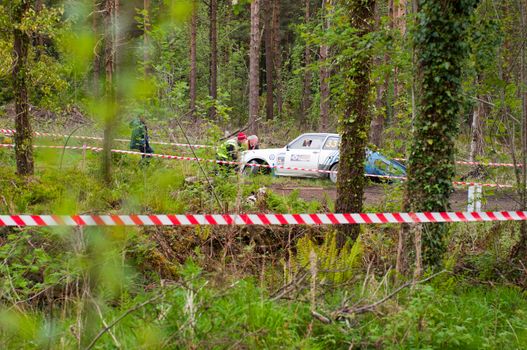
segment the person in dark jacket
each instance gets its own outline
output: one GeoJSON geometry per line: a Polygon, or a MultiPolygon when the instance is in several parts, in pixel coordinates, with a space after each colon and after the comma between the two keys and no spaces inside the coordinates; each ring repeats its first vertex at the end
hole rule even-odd
{"type": "Polygon", "coordinates": [[[146,154],[152,154],[154,151],[150,146],[149,142],[148,129],[144,119],[141,115],[140,117],[135,118],[130,122],[130,126],[132,130],[131,138],[130,143],[130,149],[134,150],[138,150],[139,152],[144,153],[141,158],[150,157],[146,154]]]}

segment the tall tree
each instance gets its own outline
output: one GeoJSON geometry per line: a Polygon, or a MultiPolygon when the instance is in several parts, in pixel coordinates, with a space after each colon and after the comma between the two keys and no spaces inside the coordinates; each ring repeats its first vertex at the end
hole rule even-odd
{"type": "Polygon", "coordinates": [[[116,119],[115,109],[116,105],[115,79],[117,28],[117,12],[119,5],[119,0],[106,0],[104,6],[104,28],[105,32],[104,55],[105,81],[106,111],[104,118],[104,133],[102,161],[102,173],[104,180],[107,184],[111,184],[112,178],[111,168],[112,162],[112,155],[111,151],[116,119]]]}
{"type": "MultiPolygon", "coordinates": [[[[215,103],[217,99],[217,82],[218,60],[217,37],[217,20],[218,0],[210,0],[209,9],[209,20],[210,24],[209,31],[210,60],[209,72],[210,74],[209,90],[209,94],[214,104],[215,103]]],[[[209,111],[209,115],[211,119],[216,119],[216,108],[213,104],[209,111]]]]}
{"type": "Polygon", "coordinates": [[[259,80],[260,36],[260,0],[252,0],[250,7],[250,30],[249,69],[249,131],[256,134],[258,133],[258,126],[257,122],[259,110],[259,80]]]}
{"type": "MultiPolygon", "coordinates": [[[[321,131],[327,131],[329,121],[330,101],[330,88],[329,84],[330,74],[330,70],[327,61],[329,57],[329,46],[325,44],[321,44],[319,53],[320,65],[319,80],[320,78],[320,127],[321,131]]],[[[322,0],[322,14],[323,26],[325,30],[329,30],[328,8],[331,0],[322,0]]]]}
{"type": "MultiPolygon", "coordinates": [[[[302,118],[305,118],[311,105],[312,101],[311,91],[312,77],[312,73],[310,69],[311,61],[312,58],[310,45],[307,42],[304,51],[304,67],[303,86],[302,93],[301,112],[302,118]]],[[[305,12],[304,21],[306,25],[310,23],[311,17],[310,0],[305,0],[305,12]]]]}
{"type": "Polygon", "coordinates": [[[34,171],[33,153],[32,130],[30,122],[28,99],[27,77],[28,71],[28,50],[30,38],[27,33],[22,28],[22,21],[30,9],[30,0],[20,0],[15,2],[12,9],[13,17],[13,36],[14,40],[13,47],[13,66],[12,71],[13,87],[15,98],[15,109],[16,113],[15,122],[16,129],[15,140],[15,153],[17,168],[17,173],[21,175],[32,175],[34,171]]]}
{"type": "Polygon", "coordinates": [[[265,37],[265,51],[266,73],[266,116],[267,120],[273,120],[274,104],[274,91],[273,87],[274,63],[274,55],[279,53],[274,51],[273,34],[273,2],[276,0],[264,0],[265,8],[264,14],[265,18],[264,39],[265,37]]]}
{"type": "MultiPolygon", "coordinates": [[[[414,44],[418,52],[417,59],[418,80],[420,95],[418,99],[418,108],[414,126],[411,151],[408,163],[407,199],[409,204],[408,210],[419,211],[447,211],[449,207],[449,197],[452,190],[452,181],[455,169],[454,156],[454,140],[458,133],[458,116],[462,107],[461,79],[463,63],[467,53],[466,32],[470,16],[477,0],[452,1],[444,0],[421,0],[419,4],[416,32],[414,36],[414,44]]],[[[441,224],[426,224],[417,233],[422,236],[423,263],[427,265],[439,265],[445,248],[444,237],[448,228],[441,224]]],[[[416,243],[416,249],[420,249],[421,243],[416,243]]],[[[416,269],[420,270],[418,260],[416,269]]]]}
{"type": "MultiPolygon", "coordinates": [[[[98,45],[94,46],[93,67],[92,75],[93,83],[93,95],[96,99],[99,94],[100,66],[100,50],[98,45]]],[[[93,0],[93,8],[91,16],[92,16],[92,29],[94,38],[96,38],[96,43],[98,43],[99,31],[99,17],[98,15],[100,11],[100,0],[93,0]]]]}
{"type": "MultiPolygon", "coordinates": [[[[382,138],[384,129],[385,117],[384,103],[385,92],[387,92],[389,75],[387,72],[383,77],[383,81],[377,82],[376,91],[376,101],[375,99],[376,113],[372,118],[370,132],[370,142],[378,147],[382,147],[382,138]]],[[[375,24],[376,30],[380,30],[381,22],[381,3],[377,0],[375,8],[375,24]]],[[[384,57],[380,56],[375,58],[375,65],[388,64],[389,56],[386,50],[383,55],[384,57]]],[[[393,6],[393,0],[390,0],[389,6],[393,6]]]]}
{"type": "MultiPolygon", "coordinates": [[[[342,114],[339,118],[339,133],[341,134],[340,157],[338,168],[336,212],[347,213],[353,212],[358,213],[362,212],[365,179],[364,174],[364,166],[369,127],[371,119],[370,108],[370,75],[372,60],[370,46],[370,38],[368,34],[372,32],[374,27],[374,14],[375,0],[350,0],[345,2],[345,8],[349,18],[350,26],[356,30],[356,39],[352,40],[353,50],[344,54],[344,82],[343,91],[340,99],[342,114]]],[[[338,247],[343,247],[347,239],[356,240],[360,232],[360,225],[344,225],[338,229],[337,241],[338,247]]]]}
{"type": "Polygon", "coordinates": [[[197,34],[197,0],[192,1],[191,27],[190,25],[190,78],[189,76],[190,84],[189,83],[190,91],[190,112],[194,118],[195,118],[197,82],[197,60],[196,56],[197,44],[196,38],[197,34]]]}
{"type": "MultiPolygon", "coordinates": [[[[525,40],[527,33],[527,4],[523,1],[519,4],[520,10],[520,34],[523,39],[523,44],[520,48],[520,64],[519,71],[520,85],[519,92],[522,106],[521,127],[521,178],[518,182],[519,192],[521,200],[521,211],[527,211],[527,51],[525,47],[525,40]]],[[[520,225],[520,235],[519,240],[513,248],[511,256],[517,259],[525,259],[527,255],[527,222],[522,221],[520,225]]]]}
{"type": "Polygon", "coordinates": [[[143,3],[144,18],[143,19],[143,54],[144,74],[145,78],[151,74],[150,49],[149,51],[149,33],[151,29],[150,17],[150,0],[144,0],[143,3]]]}
{"type": "Polygon", "coordinates": [[[282,89],[281,82],[281,74],[282,56],[281,43],[280,8],[280,0],[273,0],[272,13],[272,32],[273,54],[274,83],[274,89],[276,97],[276,101],[278,116],[281,116],[283,107],[282,89]]]}

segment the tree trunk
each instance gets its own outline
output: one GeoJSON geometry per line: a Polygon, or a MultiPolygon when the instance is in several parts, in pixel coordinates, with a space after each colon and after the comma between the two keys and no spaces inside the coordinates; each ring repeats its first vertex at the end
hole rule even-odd
{"type": "Polygon", "coordinates": [[[196,107],[197,75],[197,70],[196,51],[197,45],[196,41],[197,29],[197,0],[194,0],[192,4],[192,9],[190,37],[190,78],[189,76],[190,84],[190,107],[189,105],[191,115],[195,120],[196,116],[195,111],[196,107]]]}
{"type": "Polygon", "coordinates": [[[266,72],[266,120],[273,120],[274,104],[273,106],[274,100],[273,77],[274,71],[273,64],[274,56],[278,53],[274,51],[273,34],[273,2],[276,0],[265,0],[265,29],[264,33],[265,41],[265,50],[266,72]]]}
{"type": "Polygon", "coordinates": [[[273,60],[274,78],[274,89],[276,97],[277,113],[279,117],[282,115],[283,103],[281,77],[282,52],[280,47],[281,39],[280,14],[280,0],[273,0],[272,15],[272,32],[273,54],[274,62],[273,60]]]}
{"type": "MultiPolygon", "coordinates": [[[[454,141],[458,133],[458,117],[462,107],[461,92],[461,79],[463,63],[466,56],[465,36],[468,20],[477,0],[460,3],[440,0],[420,1],[419,20],[416,26],[415,45],[418,52],[417,59],[417,74],[420,93],[408,166],[407,198],[412,211],[449,211],[449,197],[452,190],[452,181],[455,174],[454,141]]],[[[443,224],[424,224],[422,235],[422,264],[436,267],[440,265],[446,247],[444,239],[448,228],[443,224]]]]}
{"type": "MultiPolygon", "coordinates": [[[[343,114],[339,119],[339,131],[341,135],[340,156],[337,183],[337,191],[336,210],[340,213],[361,213],[363,206],[364,184],[365,186],[364,167],[368,134],[371,118],[369,105],[370,85],[370,73],[372,60],[370,51],[358,50],[356,47],[344,63],[344,80],[343,95],[341,99],[343,114]]],[[[352,42],[366,40],[367,35],[374,29],[374,12],[375,0],[348,1],[346,10],[349,14],[351,27],[356,28],[358,38],[352,42]]],[[[344,225],[338,228],[337,243],[339,249],[343,247],[347,239],[356,240],[360,232],[360,225],[344,225]]]]}
{"type": "MultiPolygon", "coordinates": [[[[329,83],[330,73],[327,60],[329,56],[329,45],[321,45],[319,55],[320,53],[320,123],[320,127],[321,131],[327,131],[328,127],[329,118],[330,102],[330,90],[329,83]]],[[[329,26],[328,19],[326,18],[328,14],[327,11],[327,7],[329,3],[329,0],[322,0],[322,12],[324,27],[327,30],[329,26]]]]}
{"type": "MultiPolygon", "coordinates": [[[[477,157],[482,155],[484,143],[483,140],[483,126],[486,114],[488,109],[484,101],[485,96],[479,96],[475,104],[473,112],[473,116],[471,128],[471,140],[469,156],[469,161],[474,162],[477,158],[477,157]]],[[[475,84],[478,84],[477,80],[475,84]]]]}
{"type": "MultiPolygon", "coordinates": [[[[302,92],[301,113],[301,117],[304,121],[307,115],[310,108],[312,100],[311,91],[312,77],[312,73],[310,69],[311,61],[311,49],[307,42],[304,51],[304,68],[303,87],[302,92]]],[[[305,0],[305,18],[304,20],[305,24],[309,24],[311,16],[310,5],[310,0],[305,0]]]]}
{"type": "MultiPolygon", "coordinates": [[[[34,44],[36,47],[35,62],[39,61],[41,56],[44,49],[44,38],[42,34],[36,32],[35,36],[35,40],[34,44]]],[[[35,0],[35,12],[38,14],[43,8],[43,0],[35,0]]]]}
{"type": "Polygon", "coordinates": [[[144,18],[143,29],[143,54],[144,74],[145,80],[151,73],[151,66],[149,50],[149,33],[151,29],[150,18],[150,0],[144,0],[143,4],[143,8],[145,12],[144,18]]]}
{"type": "MultiPolygon", "coordinates": [[[[376,112],[372,119],[370,133],[370,142],[378,147],[382,147],[382,139],[384,128],[385,115],[384,102],[385,92],[387,91],[389,74],[387,72],[384,76],[384,81],[377,82],[376,93],[375,107],[376,112]]],[[[375,22],[376,30],[380,30],[381,9],[378,2],[376,2],[375,15],[375,22]]],[[[385,53],[383,58],[379,56],[375,58],[375,65],[388,64],[389,55],[385,53]]]]}
{"type": "Polygon", "coordinates": [[[94,48],[93,67],[93,96],[97,99],[99,95],[100,63],[100,52],[98,44],[99,35],[99,31],[98,14],[100,9],[99,2],[101,0],[93,0],[92,23],[92,29],[96,44],[94,48]]]}
{"type": "MultiPolygon", "coordinates": [[[[215,105],[217,98],[217,67],[218,63],[217,40],[217,12],[218,0],[210,0],[209,15],[209,19],[210,23],[209,32],[210,56],[210,68],[209,66],[210,75],[209,94],[213,102],[215,105]]],[[[212,120],[216,119],[216,108],[213,104],[209,111],[209,115],[212,120]]]]}
{"type": "MultiPolygon", "coordinates": [[[[527,210],[527,61],[525,45],[522,45],[520,49],[520,94],[522,102],[521,134],[522,138],[521,161],[522,166],[521,171],[522,176],[520,186],[521,207],[520,210],[525,211],[527,210]]],[[[519,240],[513,248],[511,256],[524,262],[527,260],[527,222],[522,221],[520,225],[520,235],[519,240]]],[[[527,5],[525,2],[521,2],[520,7],[520,21],[521,25],[520,32],[524,39],[527,34],[527,5]]]]}
{"type": "Polygon", "coordinates": [[[260,27],[259,23],[260,13],[260,0],[253,0],[251,4],[251,21],[249,59],[250,60],[249,69],[249,132],[256,134],[258,133],[258,126],[256,121],[258,117],[259,109],[259,64],[260,42],[260,27]]]}
{"type": "MultiPolygon", "coordinates": [[[[15,143],[15,153],[17,169],[17,173],[22,176],[31,175],[34,173],[32,130],[30,122],[27,85],[27,64],[28,56],[29,36],[17,27],[16,25],[13,32],[14,41],[13,52],[13,58],[14,64],[12,69],[13,87],[15,98],[15,109],[16,113],[15,122],[16,132],[14,137],[15,143]]],[[[20,24],[24,15],[30,8],[30,0],[22,0],[14,7],[13,16],[13,20],[17,25],[20,24]]]]}
{"type": "Polygon", "coordinates": [[[106,184],[110,184],[112,181],[111,167],[112,163],[112,153],[111,153],[115,121],[115,83],[114,79],[116,55],[116,43],[117,33],[116,35],[117,16],[116,11],[118,7],[118,0],[106,0],[104,10],[105,44],[104,56],[105,78],[105,88],[106,112],[104,120],[102,166],[102,170],[103,178],[106,184]]]}

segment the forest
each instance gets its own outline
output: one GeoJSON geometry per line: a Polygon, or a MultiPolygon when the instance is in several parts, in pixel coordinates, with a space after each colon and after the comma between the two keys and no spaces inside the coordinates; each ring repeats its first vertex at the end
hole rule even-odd
{"type": "Polygon", "coordinates": [[[0,0],[0,349],[527,349],[527,0],[0,0]]]}

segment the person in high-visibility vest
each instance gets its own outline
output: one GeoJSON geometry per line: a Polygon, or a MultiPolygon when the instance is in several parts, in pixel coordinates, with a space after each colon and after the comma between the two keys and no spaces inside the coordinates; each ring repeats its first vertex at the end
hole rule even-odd
{"type": "Polygon", "coordinates": [[[225,161],[238,161],[240,151],[248,149],[248,143],[247,136],[241,131],[236,138],[229,139],[222,144],[217,148],[217,152],[216,157],[218,160],[225,161]]]}
{"type": "Polygon", "coordinates": [[[0,133],[0,144],[13,144],[13,138],[7,135],[0,133]]]}

